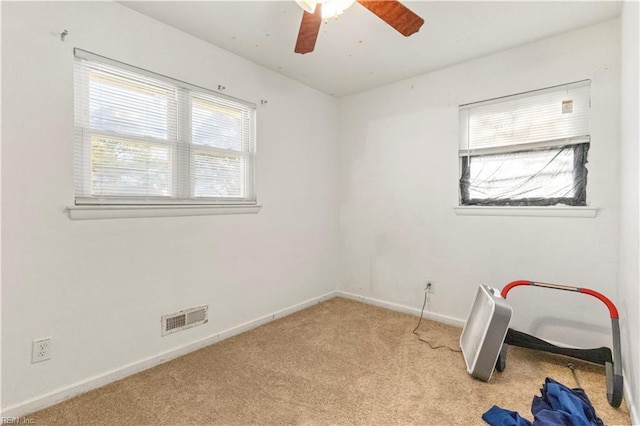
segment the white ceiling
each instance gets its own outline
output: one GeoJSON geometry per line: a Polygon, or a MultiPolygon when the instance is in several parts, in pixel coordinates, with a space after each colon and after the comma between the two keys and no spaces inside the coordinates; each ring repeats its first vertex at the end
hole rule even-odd
{"type": "Polygon", "coordinates": [[[402,1],[407,6],[426,20],[419,33],[405,38],[362,6],[356,3],[337,19],[322,25],[314,53],[302,55],[293,52],[303,11],[293,0],[281,1],[123,1],[123,5],[261,65],[333,96],[339,97],[363,91],[536,40],[615,18],[621,13],[621,3],[617,1],[544,1],[540,2],[428,1],[402,1]]]}

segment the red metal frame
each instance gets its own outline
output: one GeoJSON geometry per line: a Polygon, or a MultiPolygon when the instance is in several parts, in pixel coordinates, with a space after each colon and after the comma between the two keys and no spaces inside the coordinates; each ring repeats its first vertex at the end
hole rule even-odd
{"type": "MultiPolygon", "coordinates": [[[[513,288],[519,286],[530,286],[543,287],[580,293],[592,296],[598,299],[606,305],[609,311],[611,319],[613,344],[613,362],[605,362],[607,398],[611,406],[615,407],[619,407],[623,398],[623,385],[624,381],[622,373],[621,348],[619,318],[619,314],[615,305],[609,298],[598,292],[590,289],[564,285],[524,280],[516,280],[505,285],[501,292],[501,296],[505,299],[509,291],[513,288]]],[[[506,343],[503,347],[504,354],[500,357],[506,356],[506,343]]]]}
{"type": "Polygon", "coordinates": [[[609,298],[598,292],[590,289],[563,285],[550,283],[538,282],[523,280],[519,280],[508,283],[502,290],[500,295],[505,299],[506,299],[508,292],[513,288],[517,286],[527,285],[540,287],[544,287],[568,291],[577,292],[595,297],[604,303],[607,307],[610,313],[610,317],[617,319],[619,318],[619,313],[614,303],[609,298]]]}

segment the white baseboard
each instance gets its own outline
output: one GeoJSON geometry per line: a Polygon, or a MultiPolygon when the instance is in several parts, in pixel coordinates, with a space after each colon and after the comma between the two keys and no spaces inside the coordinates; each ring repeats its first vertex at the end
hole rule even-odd
{"type": "MultiPolygon", "coordinates": [[[[335,292],[336,296],[368,304],[385,308],[391,310],[416,316],[420,316],[421,309],[415,308],[400,304],[385,301],[344,291],[339,290],[335,292]]],[[[438,322],[451,325],[462,328],[466,322],[465,320],[439,314],[429,312],[425,312],[424,318],[438,322]]]]}
{"type": "Polygon", "coordinates": [[[633,397],[628,379],[625,376],[624,381],[624,397],[630,416],[632,426],[633,425],[640,426],[640,419],[637,405],[634,403],[636,402],[633,397]]]}
{"type": "MultiPolygon", "coordinates": [[[[364,296],[344,291],[333,291],[326,294],[258,318],[228,329],[181,347],[173,349],[76,383],[46,394],[3,409],[1,414],[2,418],[17,418],[64,401],[110,383],[145,370],[210,345],[312,306],[335,297],[340,297],[416,316],[420,316],[421,310],[417,308],[364,296]]],[[[464,327],[465,320],[443,315],[427,312],[424,317],[431,320],[459,327],[464,327]]],[[[638,415],[638,407],[634,406],[628,382],[625,379],[625,398],[633,425],[640,425],[640,419],[638,415]]]]}
{"type": "Polygon", "coordinates": [[[337,292],[333,291],[324,295],[310,299],[295,305],[258,318],[228,329],[194,342],[124,366],[120,368],[90,378],[23,402],[2,409],[1,418],[17,418],[61,402],[123,378],[129,376],[210,345],[291,314],[335,297],[337,292]]]}

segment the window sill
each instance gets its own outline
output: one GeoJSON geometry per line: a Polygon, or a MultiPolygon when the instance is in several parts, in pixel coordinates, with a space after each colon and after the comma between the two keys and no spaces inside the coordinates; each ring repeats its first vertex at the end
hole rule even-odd
{"type": "Polygon", "coordinates": [[[565,217],[592,218],[596,216],[598,209],[597,207],[581,207],[559,206],[459,206],[454,208],[455,214],[463,216],[516,216],[539,217],[565,217]]]}
{"type": "Polygon", "coordinates": [[[254,214],[260,211],[262,205],[234,205],[202,206],[164,205],[162,206],[71,206],[66,209],[71,220],[117,219],[120,218],[139,218],[162,217],[217,215],[240,214],[254,214]]]}

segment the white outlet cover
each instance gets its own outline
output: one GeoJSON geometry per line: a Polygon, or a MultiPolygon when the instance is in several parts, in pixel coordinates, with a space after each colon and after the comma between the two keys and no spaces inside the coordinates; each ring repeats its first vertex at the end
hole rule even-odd
{"type": "Polygon", "coordinates": [[[46,338],[44,339],[34,340],[32,344],[32,363],[35,363],[51,359],[51,338],[46,338]]]}

